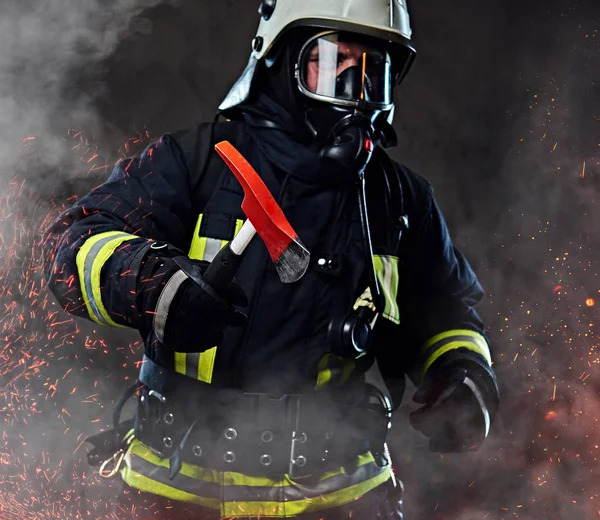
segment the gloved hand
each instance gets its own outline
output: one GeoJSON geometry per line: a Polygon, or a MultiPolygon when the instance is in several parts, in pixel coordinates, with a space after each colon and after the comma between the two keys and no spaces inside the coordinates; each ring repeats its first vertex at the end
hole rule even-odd
{"type": "Polygon", "coordinates": [[[426,373],[423,383],[417,390],[413,397],[413,401],[424,405],[409,415],[409,419],[413,427],[430,439],[429,448],[432,452],[448,453],[470,451],[479,448],[489,433],[490,426],[499,406],[499,398],[497,386],[491,369],[483,369],[478,363],[461,360],[454,362],[433,364],[426,373]]]}
{"type": "Polygon", "coordinates": [[[248,302],[245,294],[235,282],[231,282],[226,289],[218,293],[202,280],[202,276],[210,262],[193,260],[184,255],[178,256],[163,256],[153,252],[144,260],[136,288],[136,299],[138,311],[141,317],[143,332],[147,333],[153,331],[161,342],[168,348],[178,352],[202,352],[216,346],[221,342],[224,329],[229,326],[238,327],[245,324],[247,317],[233,306],[246,306],[248,302]]]}

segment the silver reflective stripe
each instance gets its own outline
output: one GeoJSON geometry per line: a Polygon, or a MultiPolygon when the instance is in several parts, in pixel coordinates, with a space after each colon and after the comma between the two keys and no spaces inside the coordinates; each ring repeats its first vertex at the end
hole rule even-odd
{"type": "Polygon", "coordinates": [[[385,299],[385,307],[382,313],[384,317],[396,324],[400,324],[400,314],[397,301],[398,285],[399,281],[398,266],[398,258],[394,256],[382,255],[374,255],[373,258],[376,270],[377,277],[380,284],[383,295],[385,299]]]}
{"type": "MultiPolygon", "coordinates": [[[[307,486],[295,483],[287,478],[280,481],[273,481],[272,485],[267,486],[243,485],[223,485],[219,482],[201,480],[189,477],[180,472],[173,480],[169,479],[169,468],[155,465],[128,451],[126,457],[126,463],[130,470],[148,477],[157,482],[200,497],[219,499],[228,502],[286,502],[315,499],[327,494],[367,481],[389,470],[389,466],[380,467],[374,462],[369,462],[358,467],[352,474],[340,473],[324,479],[313,485],[307,486]]],[[[224,483],[228,480],[226,472],[223,476],[224,483]]]]}
{"type": "Polygon", "coordinates": [[[194,379],[198,379],[198,366],[200,358],[201,353],[186,353],[186,373],[185,375],[194,379]]]}
{"type": "Polygon", "coordinates": [[[490,417],[489,412],[486,406],[482,395],[474,381],[468,377],[465,377],[464,384],[470,388],[478,402],[481,408],[482,413],[484,418],[485,429],[484,438],[488,437],[490,426],[490,417]]]}
{"type": "Polygon", "coordinates": [[[153,329],[159,341],[163,342],[164,338],[165,328],[170,306],[177,292],[181,285],[188,277],[182,270],[179,270],[171,277],[163,289],[158,300],[153,321],[153,329]]]}
{"type": "Polygon", "coordinates": [[[212,261],[223,245],[226,241],[219,239],[210,238],[206,238],[206,243],[202,260],[210,262],[212,261]]]}
{"type": "Polygon", "coordinates": [[[91,273],[94,261],[102,248],[108,243],[116,239],[123,237],[131,237],[131,235],[126,233],[119,233],[117,234],[112,234],[104,238],[99,240],[94,244],[85,258],[84,267],[84,278],[83,282],[87,293],[90,306],[97,320],[104,325],[110,325],[103,317],[93,296],[93,286],[91,273]]]}

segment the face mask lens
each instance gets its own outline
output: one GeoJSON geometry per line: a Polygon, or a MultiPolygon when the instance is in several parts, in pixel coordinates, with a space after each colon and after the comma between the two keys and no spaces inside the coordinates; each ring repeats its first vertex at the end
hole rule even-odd
{"type": "Polygon", "coordinates": [[[337,33],[313,39],[306,47],[300,57],[300,84],[306,94],[317,99],[343,101],[357,103],[363,102],[378,106],[384,106],[392,103],[392,78],[390,57],[386,51],[356,40],[344,39],[337,33]]]}

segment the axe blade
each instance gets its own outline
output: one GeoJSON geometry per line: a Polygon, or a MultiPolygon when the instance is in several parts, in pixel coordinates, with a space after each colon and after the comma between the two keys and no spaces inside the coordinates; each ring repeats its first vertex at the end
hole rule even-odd
{"type": "Polygon", "coordinates": [[[215,145],[215,149],[233,173],[243,187],[244,197],[241,207],[248,219],[264,242],[278,274],[282,282],[287,283],[295,282],[304,275],[308,267],[310,259],[310,254],[299,238],[261,178],[250,164],[232,144],[227,141],[223,141],[215,145]]]}

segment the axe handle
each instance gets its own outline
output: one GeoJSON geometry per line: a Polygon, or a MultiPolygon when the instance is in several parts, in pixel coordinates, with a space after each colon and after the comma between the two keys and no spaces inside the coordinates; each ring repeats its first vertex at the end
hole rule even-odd
{"type": "Polygon", "coordinates": [[[225,289],[233,279],[240,267],[243,253],[256,233],[255,229],[248,218],[234,239],[220,250],[209,265],[203,276],[203,281],[217,291],[225,289]]]}

